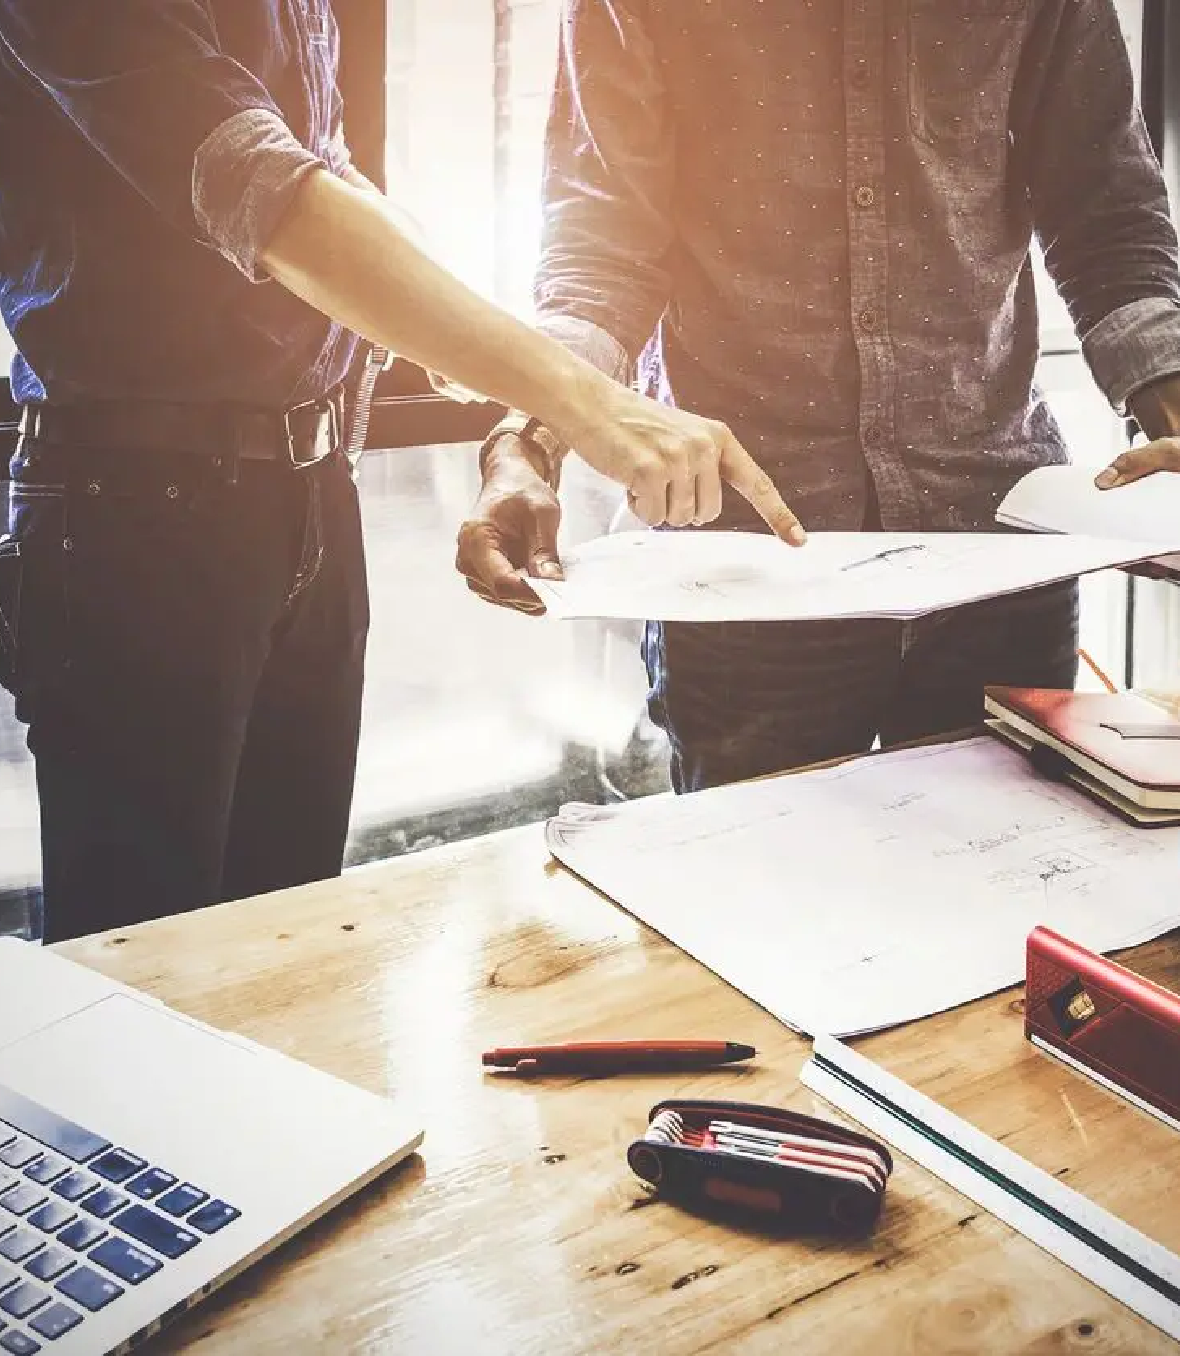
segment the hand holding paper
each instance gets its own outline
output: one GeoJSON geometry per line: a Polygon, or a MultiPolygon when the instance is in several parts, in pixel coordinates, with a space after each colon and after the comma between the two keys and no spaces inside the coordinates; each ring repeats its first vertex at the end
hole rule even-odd
{"type": "MultiPolygon", "coordinates": [[[[996,516],[998,522],[1037,532],[1074,533],[1160,543],[1180,538],[1180,477],[1150,475],[1145,467],[1156,464],[1172,444],[1170,440],[1124,454],[1106,471],[1114,470],[1119,478],[1108,483],[1118,489],[1109,488],[1087,468],[1073,465],[1042,467],[1031,472],[1019,481],[1000,504],[996,516]],[[1149,454],[1149,461],[1140,460],[1140,454],[1149,454]]],[[[1180,447],[1177,443],[1176,469],[1180,469],[1180,447]]]]}

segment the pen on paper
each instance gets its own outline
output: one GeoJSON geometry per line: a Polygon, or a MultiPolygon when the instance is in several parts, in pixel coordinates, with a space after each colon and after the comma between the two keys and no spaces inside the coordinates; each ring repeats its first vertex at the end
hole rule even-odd
{"type": "Polygon", "coordinates": [[[925,545],[921,543],[911,543],[887,548],[872,555],[849,563],[841,567],[841,572],[845,572],[898,555],[926,550],[925,545]]]}

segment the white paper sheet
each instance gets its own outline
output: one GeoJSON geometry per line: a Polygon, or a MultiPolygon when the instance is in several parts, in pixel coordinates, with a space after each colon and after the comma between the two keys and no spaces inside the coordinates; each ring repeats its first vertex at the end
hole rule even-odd
{"type": "Polygon", "coordinates": [[[528,580],[554,617],[677,621],[786,620],[875,617],[907,618],[1139,560],[1180,548],[1180,517],[1172,537],[1156,543],[1055,535],[1000,533],[813,533],[804,548],[790,547],[769,536],[754,533],[689,530],[627,532],[601,537],[576,547],[563,558],[564,581],[528,580]]]}
{"type": "Polygon", "coordinates": [[[549,823],[547,837],[552,855],[788,1025],[805,1032],[845,1036],[921,1018],[1023,980],[1026,934],[1042,923],[1099,952],[1133,945],[1180,925],[1180,829],[1139,829],[1125,824],[1077,791],[1036,777],[1022,754],[986,738],[865,758],[837,767],[678,797],[662,796],[611,807],[567,806],[549,823]]]}
{"type": "Polygon", "coordinates": [[[1180,531],[1180,475],[1160,473],[1112,490],[1099,490],[1094,484],[1094,469],[1075,465],[1039,467],[1023,477],[1001,503],[995,516],[998,522],[1039,532],[1088,534],[1092,536],[1155,542],[1166,541],[1180,531]]]}

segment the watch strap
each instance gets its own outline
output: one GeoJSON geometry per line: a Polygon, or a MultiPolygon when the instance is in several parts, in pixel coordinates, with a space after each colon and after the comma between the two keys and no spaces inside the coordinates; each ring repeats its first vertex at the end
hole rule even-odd
{"type": "Polygon", "coordinates": [[[480,465],[482,471],[488,453],[503,436],[515,436],[539,453],[543,463],[545,479],[555,491],[558,487],[561,466],[566,449],[551,431],[538,419],[518,412],[511,412],[496,425],[483,444],[480,454],[480,465]]]}

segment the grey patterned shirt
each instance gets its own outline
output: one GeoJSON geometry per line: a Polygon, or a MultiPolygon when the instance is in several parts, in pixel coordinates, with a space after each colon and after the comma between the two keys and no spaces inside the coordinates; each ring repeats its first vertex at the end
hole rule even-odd
{"type": "MultiPolygon", "coordinates": [[[[638,368],[647,392],[728,422],[810,528],[849,529],[862,525],[871,477],[886,530],[991,527],[998,499],[1028,468],[1069,459],[1060,433],[1033,379],[1040,340],[1029,245],[1036,234],[1099,385],[1118,409],[1136,388],[1180,369],[1180,279],[1164,184],[1134,100],[1132,73],[1112,0],[567,0],[544,168],[545,227],[535,292],[542,326],[616,375],[638,368]]],[[[757,525],[737,496],[728,496],[724,524],[757,525]]]]}

